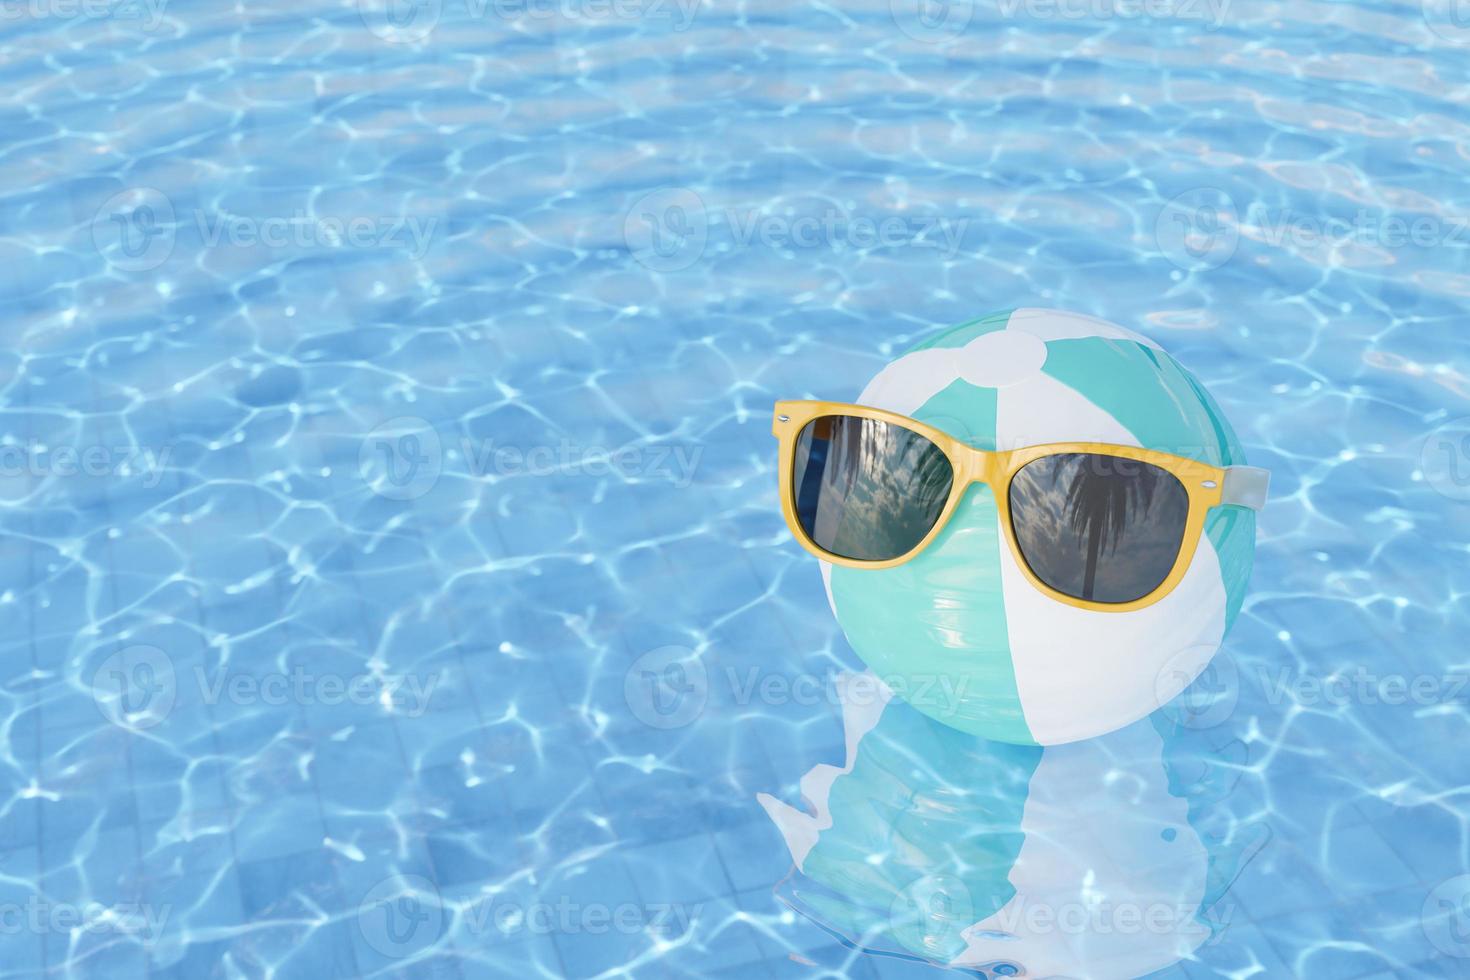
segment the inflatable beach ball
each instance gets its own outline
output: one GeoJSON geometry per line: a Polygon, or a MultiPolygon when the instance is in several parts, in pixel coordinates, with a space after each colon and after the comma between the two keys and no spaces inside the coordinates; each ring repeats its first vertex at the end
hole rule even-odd
{"type": "MultiPolygon", "coordinates": [[[[1109,733],[1142,718],[1174,698],[1205,669],[1240,609],[1254,556],[1254,511],[1233,503],[1199,508],[1190,495],[1207,493],[1137,460],[1072,453],[1021,469],[999,502],[987,482],[971,482],[940,529],[912,558],[878,568],[821,563],[829,601],[852,647],[869,667],[917,709],[960,730],[1010,743],[1052,745],[1109,733]],[[1182,523],[1200,520],[1192,561],[1180,562],[1182,523]],[[1024,545],[1025,569],[1014,551],[1024,545]]],[[[897,358],[875,377],[853,403],[918,420],[970,447],[995,452],[1062,443],[1093,443],[1153,450],[1223,468],[1245,463],[1240,444],[1216,403],[1194,377],[1150,339],[1093,317],[1042,309],[1018,309],[952,328],[897,358]]],[[[868,544],[856,538],[859,519],[890,534],[907,534],[900,518],[849,501],[845,518],[855,555],[868,544]]],[[[820,445],[830,479],[845,436],[818,430],[795,448],[799,467],[815,459],[820,445]]],[[[887,467],[920,465],[889,436],[887,467]]],[[[950,483],[931,501],[936,511],[950,483]]],[[[809,519],[822,522],[817,503],[809,519]]]]}

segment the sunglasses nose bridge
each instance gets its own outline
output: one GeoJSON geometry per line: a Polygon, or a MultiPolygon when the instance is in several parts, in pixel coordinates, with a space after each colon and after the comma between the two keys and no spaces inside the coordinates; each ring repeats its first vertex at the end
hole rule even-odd
{"type": "Polygon", "coordinates": [[[994,493],[999,493],[998,480],[1002,469],[1000,455],[995,452],[965,447],[969,450],[966,454],[963,469],[963,489],[967,489],[971,484],[986,483],[994,493]]]}

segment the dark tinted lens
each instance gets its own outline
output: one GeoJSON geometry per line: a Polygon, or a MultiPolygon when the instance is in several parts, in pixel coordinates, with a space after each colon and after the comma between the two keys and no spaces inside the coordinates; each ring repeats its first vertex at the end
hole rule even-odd
{"type": "Polygon", "coordinates": [[[1071,597],[1106,603],[1125,603],[1147,596],[1160,586],[1174,565],[1182,541],[1188,513],[1188,494],[1181,482],[1166,470],[1146,463],[1109,455],[1073,453],[1044,457],[1025,465],[1013,478],[1009,491],[1011,520],[1019,547],[1032,571],[1050,587],[1071,597]]]}
{"type": "Polygon", "coordinates": [[[798,437],[793,476],[794,505],[801,526],[814,543],[833,555],[860,560],[885,560],[899,557],[914,548],[935,524],[949,496],[954,474],[947,458],[930,440],[905,428],[877,420],[845,416],[825,416],[808,423],[798,437]]]}

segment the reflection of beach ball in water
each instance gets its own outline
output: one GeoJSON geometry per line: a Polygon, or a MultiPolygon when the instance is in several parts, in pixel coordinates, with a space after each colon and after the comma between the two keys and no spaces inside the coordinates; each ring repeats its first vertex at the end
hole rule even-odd
{"type": "MultiPolygon", "coordinates": [[[[954,727],[1000,741],[1049,745],[1095,736],[1134,722],[1173,698],[1205,668],[1240,608],[1254,555],[1254,512],[1240,506],[1220,506],[1210,512],[1189,570],[1171,593],[1151,605],[1128,612],[1089,610],[1058,601],[1029,584],[1002,536],[996,502],[988,485],[972,484],[945,528],[917,557],[884,570],[822,565],[831,605],[853,648],[876,673],[908,695],[915,707],[954,727]]],[[[1149,448],[1224,466],[1246,462],[1232,429],[1201,384],[1152,341],[1119,327],[1084,315],[1024,308],[950,329],[898,358],[876,376],[854,402],[914,417],[984,451],[1063,442],[1097,442],[1149,448]]]]}
{"type": "Polygon", "coordinates": [[[1231,798],[1249,755],[1242,743],[1217,744],[1157,714],[1102,737],[1046,748],[1004,744],[968,736],[909,709],[867,675],[844,674],[836,680],[843,711],[845,757],[814,766],[801,780],[801,808],[761,793],[757,798],[775,823],[797,867],[777,891],[791,907],[867,952],[966,969],[985,976],[1064,977],[1103,980],[1150,975],[1181,960],[1230,923],[1229,887],[1271,834],[1248,800],[1231,798]]]}

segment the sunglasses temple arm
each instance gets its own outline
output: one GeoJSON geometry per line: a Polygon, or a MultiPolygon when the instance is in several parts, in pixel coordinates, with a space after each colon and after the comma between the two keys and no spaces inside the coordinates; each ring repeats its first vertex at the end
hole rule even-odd
{"type": "Polygon", "coordinates": [[[1261,468],[1241,465],[1226,467],[1220,504],[1244,506],[1259,512],[1264,506],[1267,498],[1270,476],[1269,471],[1261,468]]]}

